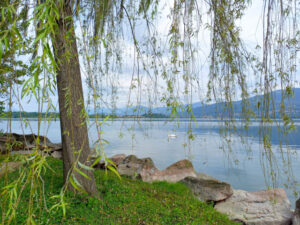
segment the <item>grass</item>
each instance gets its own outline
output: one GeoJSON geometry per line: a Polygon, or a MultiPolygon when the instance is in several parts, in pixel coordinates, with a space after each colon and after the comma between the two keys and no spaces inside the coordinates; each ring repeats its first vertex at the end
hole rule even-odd
{"type": "MultiPolygon", "coordinates": [[[[135,180],[124,178],[120,179],[112,173],[101,170],[96,170],[95,175],[97,185],[103,200],[99,200],[82,194],[74,195],[68,192],[66,196],[67,208],[66,216],[64,219],[61,208],[50,211],[46,211],[45,203],[41,204],[37,196],[34,209],[35,222],[41,224],[219,224],[223,225],[230,224],[237,224],[229,220],[225,215],[215,211],[211,205],[201,202],[194,198],[187,187],[179,183],[173,184],[165,182],[145,183],[139,180],[135,180]]],[[[48,210],[56,201],[49,197],[59,194],[60,189],[63,185],[62,162],[48,157],[47,161],[53,171],[48,170],[43,176],[45,184],[45,194],[48,210]]],[[[17,215],[13,222],[16,224],[24,224],[27,218],[28,196],[29,188],[22,196],[17,215]]],[[[9,180],[14,180],[18,175],[18,171],[9,174],[9,180]]],[[[4,178],[0,178],[0,187],[4,187],[4,178]]],[[[1,222],[1,213],[0,215],[0,224],[1,222]]]]}

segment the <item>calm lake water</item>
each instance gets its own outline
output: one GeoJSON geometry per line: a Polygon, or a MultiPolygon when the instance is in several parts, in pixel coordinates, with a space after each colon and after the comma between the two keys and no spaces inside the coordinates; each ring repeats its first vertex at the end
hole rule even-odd
{"type": "MultiPolygon", "coordinates": [[[[277,126],[269,126],[273,133],[271,138],[273,155],[271,161],[277,179],[273,183],[268,169],[270,165],[270,160],[266,160],[266,154],[259,140],[259,123],[254,121],[251,124],[247,133],[241,126],[237,126],[237,132],[232,134],[229,143],[230,148],[228,148],[228,143],[220,135],[221,122],[217,120],[200,120],[193,122],[182,120],[178,122],[167,122],[160,120],[153,121],[145,120],[136,121],[132,120],[116,120],[106,122],[102,127],[103,133],[103,138],[109,142],[105,147],[106,156],[123,153],[128,155],[133,153],[139,157],[151,157],[158,168],[163,169],[175,162],[183,159],[187,159],[191,160],[197,172],[203,172],[223,181],[230,183],[235,189],[241,189],[249,191],[258,191],[272,186],[285,188],[293,208],[296,198],[295,194],[300,193],[300,165],[299,161],[300,153],[300,120],[296,120],[295,124],[297,128],[280,147],[281,142],[278,137],[277,126]],[[190,126],[196,139],[189,141],[187,132],[190,126]],[[176,134],[176,138],[168,138],[168,134],[176,134]]],[[[41,130],[41,135],[46,135],[52,142],[56,143],[61,142],[60,124],[59,121],[53,121],[49,124],[42,123],[41,130]]],[[[19,133],[37,133],[37,121],[32,119],[27,127],[18,120],[12,120],[12,132],[19,133]]],[[[97,140],[97,131],[92,119],[89,129],[90,139],[90,146],[97,140]]],[[[0,119],[0,127],[5,133],[7,130],[7,121],[0,119]]]]}

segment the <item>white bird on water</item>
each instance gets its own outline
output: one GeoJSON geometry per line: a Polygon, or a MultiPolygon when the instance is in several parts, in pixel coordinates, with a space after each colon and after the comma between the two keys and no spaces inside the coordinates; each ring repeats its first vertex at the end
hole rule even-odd
{"type": "Polygon", "coordinates": [[[178,136],[175,134],[168,134],[168,138],[176,138],[178,136]]]}

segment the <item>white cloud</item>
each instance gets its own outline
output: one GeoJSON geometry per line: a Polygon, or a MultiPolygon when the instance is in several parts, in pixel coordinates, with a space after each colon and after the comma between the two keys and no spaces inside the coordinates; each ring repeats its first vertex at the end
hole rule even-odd
{"type": "MultiPolygon", "coordinates": [[[[111,87],[111,83],[118,86],[118,106],[123,107],[128,103],[129,90],[132,85],[132,77],[137,78],[137,65],[134,65],[134,61],[137,54],[132,39],[130,27],[126,27],[125,30],[124,38],[119,40],[119,44],[122,48],[123,56],[122,69],[121,73],[115,71],[114,76],[118,80],[108,80],[102,85],[106,90],[106,96],[103,97],[109,102],[111,87]]],[[[196,57],[192,68],[196,77],[196,81],[193,90],[194,101],[204,100],[207,88],[206,87],[208,79],[208,72],[209,70],[208,59],[210,48],[210,33],[202,25],[198,35],[198,41],[194,41],[193,43],[197,49],[196,57]]],[[[263,35],[262,24],[262,1],[258,0],[254,0],[251,5],[246,11],[242,19],[236,23],[241,27],[241,37],[248,49],[253,50],[257,44],[261,44],[263,35]]],[[[167,44],[169,40],[168,33],[171,25],[170,12],[170,8],[173,7],[171,1],[165,1],[165,3],[161,3],[159,7],[159,12],[158,19],[153,22],[157,33],[156,37],[162,52],[161,61],[167,66],[169,66],[170,54],[167,49],[167,44]]],[[[154,80],[157,78],[157,88],[159,97],[166,89],[166,82],[161,77],[156,78],[153,74],[147,75],[141,68],[140,73],[142,89],[140,93],[137,90],[138,88],[131,90],[131,100],[138,99],[141,94],[142,97],[141,104],[147,104],[149,96],[152,96],[156,93],[150,93],[155,85],[154,80]]],[[[145,23],[140,21],[137,25],[136,35],[139,41],[147,40],[147,33],[145,23]]],[[[25,111],[37,111],[37,106],[36,102],[32,101],[28,104],[27,99],[23,99],[22,104],[25,111]]],[[[83,73],[83,84],[85,99],[87,99],[89,92],[86,82],[86,73],[81,58],[81,69],[83,73]]],[[[148,50],[140,55],[146,62],[150,62],[152,57],[148,50]]],[[[180,95],[185,84],[183,79],[179,79],[178,84],[180,95]]],[[[202,24],[207,23],[210,19],[207,14],[202,14],[202,24]]],[[[249,86],[253,85],[253,79],[249,79],[249,86]]],[[[57,102],[57,96],[52,96],[51,99],[57,102]]],[[[14,110],[18,110],[18,106],[15,106],[14,110]]],[[[75,30],[80,33],[79,27],[75,30]]],[[[299,72],[296,77],[299,81],[299,72]]],[[[203,12],[208,9],[202,8],[203,12]]],[[[136,80],[133,84],[137,85],[136,80]]],[[[184,96],[180,98],[184,100],[184,96]]]]}

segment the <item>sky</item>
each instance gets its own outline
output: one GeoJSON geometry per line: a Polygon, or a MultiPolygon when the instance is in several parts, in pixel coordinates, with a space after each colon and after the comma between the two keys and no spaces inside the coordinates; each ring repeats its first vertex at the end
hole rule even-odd
{"type": "MultiPolygon", "coordinates": [[[[114,75],[117,78],[104,84],[106,90],[111,91],[110,82],[112,82],[118,87],[117,96],[117,107],[125,107],[128,103],[129,89],[132,84],[132,76],[135,66],[133,63],[132,57],[136,54],[134,48],[129,28],[128,27],[123,30],[125,31],[124,40],[120,40],[120,44],[125,57],[123,57],[122,68],[121,72],[114,75]]],[[[241,37],[247,49],[253,50],[257,44],[261,45],[263,36],[262,23],[262,1],[258,0],[254,0],[251,5],[245,12],[245,14],[241,20],[236,22],[241,30],[241,37]]],[[[198,88],[194,88],[194,96],[193,102],[196,102],[204,100],[207,88],[208,76],[209,67],[207,59],[209,52],[210,37],[207,31],[201,30],[199,33],[199,43],[195,43],[199,49],[193,70],[198,74],[198,88]]],[[[158,33],[158,39],[160,39],[161,48],[164,49],[169,38],[168,33],[170,27],[171,21],[168,17],[172,5],[172,1],[166,1],[165,4],[161,4],[159,18],[154,22],[158,33]]],[[[35,100],[25,97],[25,98],[17,100],[13,106],[13,111],[19,111],[21,106],[22,110],[30,112],[31,111],[38,111],[38,106],[35,100]]],[[[148,80],[152,78],[144,75],[142,81],[143,85],[141,104],[147,106],[149,89],[153,88],[148,80]]],[[[86,101],[91,94],[86,84],[86,78],[87,74],[81,59],[81,67],[85,99],[86,101]]],[[[136,32],[137,38],[142,40],[145,33],[145,24],[137,24],[137,28],[136,32]]],[[[164,82],[160,77],[158,80],[158,90],[162,90],[166,88],[165,80],[164,82]]],[[[131,91],[131,101],[135,104],[135,99],[139,97],[136,91],[131,91]]],[[[57,95],[51,96],[52,101],[58,110],[58,100],[57,95]]],[[[17,86],[15,89],[16,96],[20,96],[22,86],[17,86]]],[[[255,85],[255,79],[248,79],[248,85],[250,88],[255,85]]],[[[202,15],[203,25],[208,19],[207,15],[202,15]]],[[[184,82],[180,81],[178,84],[180,91],[184,86],[184,82]]],[[[162,56],[163,61],[168,61],[168,54],[162,56]]],[[[111,97],[107,94],[105,99],[109,102],[111,97]]],[[[156,101],[157,106],[161,106],[159,99],[156,101]]],[[[298,72],[295,80],[299,80],[300,76],[298,72]]],[[[76,32],[80,33],[78,26],[76,32]]],[[[144,55],[145,59],[149,56],[144,55]]],[[[184,97],[180,100],[184,101],[184,97]]]]}

